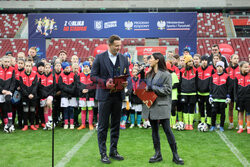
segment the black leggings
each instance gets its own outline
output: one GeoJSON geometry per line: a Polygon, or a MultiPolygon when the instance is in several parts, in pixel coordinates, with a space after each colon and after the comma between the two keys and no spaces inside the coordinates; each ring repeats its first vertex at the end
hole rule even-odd
{"type": "Polygon", "coordinates": [[[175,144],[175,138],[170,127],[170,123],[169,119],[161,119],[163,120],[158,121],[160,120],[150,120],[152,131],[152,136],[153,142],[155,149],[160,149],[160,144],[159,127],[159,123],[161,123],[166,136],[168,141],[169,145],[175,144]]]}
{"type": "Polygon", "coordinates": [[[212,126],[215,126],[216,119],[216,115],[219,114],[221,114],[220,126],[223,127],[224,127],[225,117],[225,112],[226,104],[223,102],[214,102],[212,105],[212,126]]]}
{"type": "Polygon", "coordinates": [[[201,117],[205,117],[205,102],[206,104],[206,111],[207,117],[211,117],[211,104],[209,102],[209,96],[199,96],[198,99],[198,103],[199,109],[201,116],[201,117]]]}
{"type": "Polygon", "coordinates": [[[35,115],[35,106],[23,106],[23,111],[24,125],[28,125],[28,118],[29,116],[30,124],[30,125],[34,125],[35,115]]]}

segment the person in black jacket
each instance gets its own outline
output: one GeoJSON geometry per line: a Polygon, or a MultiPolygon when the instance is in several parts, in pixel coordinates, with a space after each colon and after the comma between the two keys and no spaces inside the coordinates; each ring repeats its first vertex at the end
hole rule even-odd
{"type": "Polygon", "coordinates": [[[62,65],[63,71],[60,76],[58,82],[59,88],[61,91],[61,106],[64,110],[64,129],[68,129],[68,121],[70,118],[70,129],[74,129],[74,117],[73,106],[74,108],[77,104],[76,98],[72,98],[75,96],[75,92],[76,86],[77,77],[74,73],[70,71],[70,66],[68,62],[63,62],[62,65]]]}
{"type": "Polygon", "coordinates": [[[34,125],[35,114],[35,110],[37,99],[37,94],[38,82],[37,75],[35,71],[32,71],[32,62],[28,61],[26,61],[25,64],[25,71],[21,74],[20,79],[20,85],[22,97],[23,108],[24,114],[23,112],[24,122],[24,128],[21,130],[24,131],[28,130],[28,123],[27,121],[29,117],[31,126],[29,127],[33,130],[37,130],[37,129],[34,125]]]}
{"type": "Polygon", "coordinates": [[[137,114],[137,126],[140,128],[142,128],[141,123],[142,106],[142,101],[138,97],[136,94],[136,90],[137,90],[139,86],[142,81],[140,77],[138,77],[138,70],[134,67],[132,70],[132,77],[131,79],[132,83],[132,87],[131,100],[132,106],[130,116],[131,123],[130,128],[132,128],[134,127],[135,119],[135,111],[137,114]]]}
{"type": "Polygon", "coordinates": [[[244,61],[240,63],[240,74],[236,76],[236,78],[234,81],[234,92],[236,104],[236,108],[239,112],[239,116],[238,120],[239,124],[239,131],[238,129],[237,133],[243,133],[244,111],[246,111],[247,119],[246,124],[247,122],[247,133],[250,134],[250,106],[249,108],[250,100],[250,80],[249,63],[245,61],[244,61]]]}
{"type": "Polygon", "coordinates": [[[212,75],[212,77],[210,81],[210,88],[209,86],[210,93],[209,98],[209,102],[212,106],[212,125],[210,129],[210,131],[214,131],[215,129],[216,114],[219,113],[221,114],[220,121],[220,131],[223,132],[224,130],[225,112],[226,104],[229,104],[231,101],[230,96],[229,94],[231,89],[229,83],[229,75],[224,72],[224,62],[220,61],[216,64],[217,73],[216,71],[216,73],[212,75]]]}
{"type": "Polygon", "coordinates": [[[223,61],[225,66],[225,70],[228,66],[228,62],[226,58],[226,57],[221,54],[219,49],[219,45],[215,44],[212,46],[211,52],[212,51],[211,55],[208,57],[208,64],[211,65],[213,64],[213,56],[216,55],[220,55],[221,59],[221,61],[223,61]]]}
{"type": "Polygon", "coordinates": [[[14,68],[10,66],[10,58],[6,56],[5,55],[2,59],[2,65],[0,68],[0,101],[1,107],[3,114],[4,122],[5,126],[4,127],[4,131],[8,133],[14,131],[14,123],[12,120],[12,109],[11,98],[14,92],[15,86],[15,72],[14,68]]]}
{"type": "MultiPolygon", "coordinates": [[[[54,66],[54,70],[53,74],[55,83],[55,93],[53,105],[53,119],[56,124],[58,124],[61,119],[60,115],[62,112],[62,118],[63,116],[63,111],[60,105],[61,101],[61,92],[58,85],[59,77],[61,73],[62,65],[61,67],[61,62],[55,62],[54,66]]],[[[62,120],[64,120],[63,118],[62,120]]]]}
{"type": "Polygon", "coordinates": [[[51,71],[51,64],[46,62],[45,67],[44,73],[41,77],[39,81],[39,86],[40,102],[40,107],[43,107],[44,111],[44,117],[46,125],[47,126],[43,129],[46,130],[50,130],[52,127],[52,104],[54,95],[55,87],[55,81],[53,75],[51,71]]]}

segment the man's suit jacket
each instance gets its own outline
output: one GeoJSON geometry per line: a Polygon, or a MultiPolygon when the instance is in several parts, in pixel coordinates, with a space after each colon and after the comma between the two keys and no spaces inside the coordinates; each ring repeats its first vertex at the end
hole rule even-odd
{"type": "MultiPolygon", "coordinates": [[[[97,84],[96,91],[96,99],[99,100],[107,100],[107,97],[108,99],[110,93],[110,89],[107,89],[106,86],[106,81],[111,78],[113,77],[113,67],[109,64],[111,63],[109,58],[108,51],[105,52],[95,56],[96,57],[93,63],[91,70],[91,80],[97,84]]],[[[118,54],[119,58],[120,68],[120,75],[129,75],[129,64],[127,58],[122,55],[123,54],[118,54]]],[[[124,91],[121,91],[121,96],[123,100],[125,96],[124,91]]]]}

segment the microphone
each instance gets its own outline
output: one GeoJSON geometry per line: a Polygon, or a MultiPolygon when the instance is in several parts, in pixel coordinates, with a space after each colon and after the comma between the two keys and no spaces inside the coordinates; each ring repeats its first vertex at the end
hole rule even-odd
{"type": "Polygon", "coordinates": [[[136,75],[139,75],[145,68],[150,67],[150,66],[151,65],[147,64],[139,71],[138,72],[136,75]]]}

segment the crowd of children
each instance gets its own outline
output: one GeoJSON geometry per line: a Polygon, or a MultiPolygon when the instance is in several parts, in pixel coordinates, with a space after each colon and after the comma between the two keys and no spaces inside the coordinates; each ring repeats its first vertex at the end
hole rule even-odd
{"type": "MultiPolygon", "coordinates": [[[[71,56],[71,61],[67,63],[67,52],[63,50],[60,51],[57,58],[51,63],[43,59],[37,62],[36,49],[33,47],[29,49],[29,55],[27,58],[23,52],[19,52],[16,59],[10,55],[3,56],[1,59],[0,76],[0,104],[1,108],[0,115],[5,132],[11,132],[15,130],[15,122],[24,131],[29,129],[36,130],[41,126],[45,130],[49,130],[56,126],[60,125],[65,129],[85,129],[87,123],[90,130],[94,130],[94,126],[98,126],[98,113],[97,102],[95,99],[95,84],[91,81],[90,74],[94,57],[89,57],[87,61],[80,63],[79,58],[75,55],[71,56]],[[79,113],[81,115],[80,124],[78,120],[79,113]],[[17,121],[15,119],[17,114],[17,121]]],[[[234,128],[233,120],[238,119],[238,129],[237,133],[242,133],[245,128],[250,135],[250,83],[249,62],[244,61],[239,62],[239,55],[232,55],[228,66],[224,60],[222,62],[222,55],[214,53],[212,56],[201,56],[196,53],[193,57],[189,54],[189,50],[185,50],[183,56],[175,55],[169,52],[166,58],[166,66],[172,77],[172,107],[170,124],[173,129],[176,129],[176,122],[184,122],[185,126],[185,130],[193,130],[194,121],[199,121],[208,125],[212,132],[218,127],[220,131],[224,131],[225,111],[228,103],[229,109],[229,130],[234,128]],[[234,107],[238,110],[238,118],[233,119],[234,107]],[[199,117],[195,118],[195,113],[198,113],[199,117]]],[[[132,128],[136,126],[139,128],[150,128],[149,120],[142,120],[141,117],[143,101],[137,97],[136,91],[141,83],[144,82],[145,76],[149,69],[147,56],[143,56],[144,63],[140,65],[139,63],[131,63],[131,57],[128,52],[123,55],[127,57],[131,64],[129,68],[131,77],[128,80],[128,85],[125,89],[126,96],[122,106],[122,114],[120,126],[121,129],[132,128]],[[126,126],[129,122],[130,126],[126,126]]]]}

